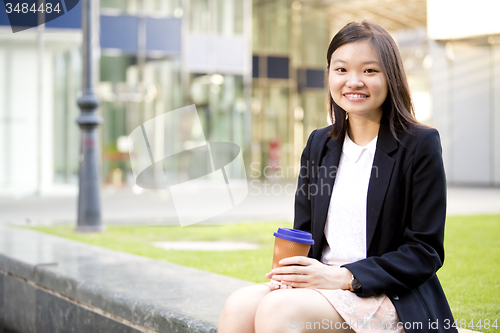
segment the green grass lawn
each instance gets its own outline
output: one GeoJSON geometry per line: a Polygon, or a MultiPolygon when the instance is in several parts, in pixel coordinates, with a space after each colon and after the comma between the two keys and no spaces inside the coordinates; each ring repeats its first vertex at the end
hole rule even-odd
{"type": "Polygon", "coordinates": [[[274,241],[273,233],[280,227],[292,227],[292,223],[247,223],[212,225],[193,225],[185,227],[175,226],[108,226],[105,233],[90,234],[74,233],[74,226],[46,227],[37,227],[32,229],[115,250],[122,251],[169,262],[192,267],[237,278],[255,282],[261,282],[266,281],[263,275],[271,270],[274,241]],[[260,248],[256,250],[220,251],[182,251],[166,250],[153,246],[152,242],[165,241],[239,241],[259,244],[260,248]]]}
{"type": "MultiPolygon", "coordinates": [[[[78,234],[73,232],[74,227],[65,226],[57,227],[38,227],[33,229],[91,244],[196,268],[255,282],[265,282],[264,274],[270,271],[274,238],[272,234],[280,227],[292,227],[289,223],[270,223],[246,223],[215,225],[193,225],[183,228],[176,226],[107,226],[107,232],[100,234],[78,234]],[[152,246],[153,241],[214,241],[216,240],[241,241],[254,243],[262,245],[258,250],[245,250],[218,252],[166,250],[152,246]]],[[[500,325],[500,215],[485,216],[449,217],[447,221],[445,242],[446,254],[445,264],[438,274],[457,322],[465,325],[461,327],[472,329],[469,325],[474,320],[474,330],[485,332],[499,332],[500,330],[491,326],[495,322],[500,325]],[[485,320],[490,320],[490,329],[484,327],[485,320]],[[476,326],[481,319],[482,329],[476,326]]]]}
{"type": "Polygon", "coordinates": [[[445,246],[446,254],[444,266],[438,273],[442,285],[444,289],[456,320],[468,324],[474,319],[475,330],[483,332],[500,332],[500,215],[485,215],[481,216],[464,216],[448,217],[445,236],[445,246]],[[498,328],[477,328],[476,323],[480,320],[483,325],[486,319],[492,323],[496,322],[498,328]]]}

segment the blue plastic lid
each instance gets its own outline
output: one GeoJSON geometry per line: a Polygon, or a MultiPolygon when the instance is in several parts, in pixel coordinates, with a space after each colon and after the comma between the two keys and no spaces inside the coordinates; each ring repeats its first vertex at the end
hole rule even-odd
{"type": "Polygon", "coordinates": [[[283,239],[299,243],[312,245],[314,244],[314,240],[312,239],[312,235],[311,233],[299,230],[287,228],[279,228],[277,232],[274,233],[274,236],[283,239]]]}

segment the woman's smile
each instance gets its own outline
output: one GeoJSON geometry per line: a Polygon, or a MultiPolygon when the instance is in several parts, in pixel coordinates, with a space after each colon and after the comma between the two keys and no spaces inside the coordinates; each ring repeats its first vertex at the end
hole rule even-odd
{"type": "Polygon", "coordinates": [[[362,93],[358,92],[348,92],[343,94],[344,97],[352,101],[360,101],[364,100],[370,96],[367,94],[362,93]]]}

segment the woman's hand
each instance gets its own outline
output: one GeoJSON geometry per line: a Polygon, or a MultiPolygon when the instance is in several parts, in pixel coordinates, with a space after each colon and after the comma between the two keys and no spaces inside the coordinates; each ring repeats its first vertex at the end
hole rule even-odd
{"type": "Polygon", "coordinates": [[[282,259],[279,263],[285,267],[274,268],[271,272],[266,274],[266,278],[275,280],[287,286],[295,288],[339,289],[349,290],[349,284],[352,278],[352,274],[346,268],[326,265],[314,259],[301,256],[282,259]]]}
{"type": "MultiPolygon", "coordinates": [[[[292,289],[292,287],[287,285],[286,284],[275,281],[270,281],[272,282],[265,283],[271,290],[272,291],[280,289],[292,289]]],[[[266,275],[267,277],[267,274],[266,275]]]]}

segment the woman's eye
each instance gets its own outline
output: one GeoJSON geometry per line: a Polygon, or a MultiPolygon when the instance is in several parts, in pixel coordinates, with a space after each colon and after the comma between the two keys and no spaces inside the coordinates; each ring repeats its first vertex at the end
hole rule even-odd
{"type": "Polygon", "coordinates": [[[368,69],[364,71],[367,73],[373,73],[378,72],[374,69],[368,69]]]}
{"type": "Polygon", "coordinates": [[[335,71],[337,72],[341,72],[342,73],[347,71],[343,68],[336,68],[335,71]]]}

